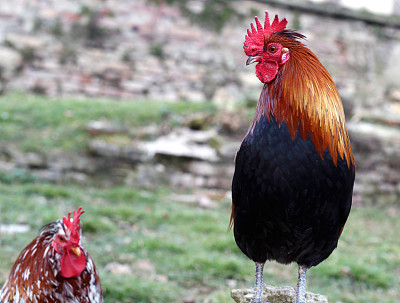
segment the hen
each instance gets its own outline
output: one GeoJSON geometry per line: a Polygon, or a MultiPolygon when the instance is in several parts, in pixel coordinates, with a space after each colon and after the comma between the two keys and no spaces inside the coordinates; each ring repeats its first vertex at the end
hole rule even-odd
{"type": "Polygon", "coordinates": [[[235,163],[235,170],[232,183],[232,209],[230,226],[234,225],[234,235],[236,243],[243,253],[256,263],[255,295],[251,302],[263,302],[263,267],[266,260],[274,260],[285,264],[295,262],[299,265],[299,277],[296,292],[296,303],[305,303],[305,282],[307,269],[317,265],[328,257],[336,247],[351,208],[353,187],[355,176],[355,166],[340,97],[332,78],[313,52],[302,43],[303,35],[291,30],[286,30],[287,19],[280,20],[276,15],[271,25],[267,11],[264,28],[256,16],[256,27],[252,23],[247,33],[244,44],[244,51],[248,57],[247,64],[256,63],[256,75],[264,84],[253,120],[236,156],[235,163]]]}
{"type": "Polygon", "coordinates": [[[54,303],[66,302],[71,303],[98,303],[103,302],[101,285],[99,276],[93,261],[81,244],[81,235],[80,216],[85,212],[80,208],[74,212],[74,219],[69,212],[67,218],[50,223],[42,227],[40,235],[33,240],[20,254],[12,268],[8,278],[0,292],[0,303],[37,303],[41,302],[54,303]]]}

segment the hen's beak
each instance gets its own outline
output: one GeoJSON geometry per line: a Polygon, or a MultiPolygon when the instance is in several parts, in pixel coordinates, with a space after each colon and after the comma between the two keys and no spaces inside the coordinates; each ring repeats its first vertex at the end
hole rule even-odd
{"type": "Polygon", "coordinates": [[[249,65],[257,61],[257,57],[251,56],[249,56],[246,62],[246,65],[249,65]]]}
{"type": "Polygon", "coordinates": [[[79,257],[81,256],[81,252],[80,247],[74,247],[76,248],[71,248],[71,250],[75,255],[79,257]]]}

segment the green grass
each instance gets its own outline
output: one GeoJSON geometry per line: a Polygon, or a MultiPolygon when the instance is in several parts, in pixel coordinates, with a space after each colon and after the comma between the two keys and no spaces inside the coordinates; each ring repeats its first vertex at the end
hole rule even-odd
{"type": "MultiPolygon", "coordinates": [[[[0,224],[27,224],[30,228],[30,232],[14,235],[0,234],[0,284],[4,282],[18,254],[36,235],[41,226],[64,216],[67,212],[82,206],[87,211],[82,217],[84,238],[83,244],[93,258],[100,273],[104,291],[105,302],[111,303],[118,302],[181,302],[191,298],[198,302],[231,303],[230,292],[232,288],[249,288],[253,286],[254,266],[238,249],[231,233],[226,233],[230,211],[230,202],[227,198],[217,201],[217,207],[209,209],[174,201],[172,189],[160,187],[153,191],[123,186],[105,186],[70,184],[55,184],[42,182],[28,172],[17,170],[0,174],[0,224]],[[127,267],[127,272],[120,274],[109,270],[112,263],[127,267]]],[[[307,290],[327,295],[330,302],[396,303],[400,295],[400,253],[399,238],[400,232],[399,209],[392,205],[383,207],[377,206],[359,207],[353,209],[337,249],[328,260],[309,271],[307,290]]],[[[65,152],[82,152],[85,148],[88,138],[82,127],[89,121],[102,119],[114,122],[130,128],[140,125],[160,122],[165,111],[181,116],[196,111],[214,111],[210,105],[195,105],[187,103],[169,104],[158,102],[135,102],[108,100],[87,100],[53,99],[15,94],[0,97],[0,142],[28,151],[52,152],[58,150],[65,152]]],[[[265,268],[265,283],[272,285],[296,285],[297,271],[295,264],[287,266],[269,262],[265,268]]]]}
{"type": "Polygon", "coordinates": [[[131,130],[141,125],[153,123],[160,123],[166,115],[172,116],[170,123],[179,125],[180,121],[173,119],[177,116],[181,117],[187,114],[202,111],[211,112],[215,110],[211,103],[190,103],[186,102],[172,103],[167,103],[156,101],[140,101],[97,99],[90,100],[65,98],[47,98],[17,93],[13,93],[0,97],[0,142],[8,142],[16,146],[22,151],[31,151],[46,154],[56,151],[77,152],[86,151],[88,136],[84,125],[93,120],[101,120],[108,121],[117,125],[121,125],[131,130]]]}
{"type": "MultiPolygon", "coordinates": [[[[205,209],[171,200],[169,189],[161,188],[154,192],[121,186],[99,188],[74,185],[58,185],[43,183],[24,183],[0,184],[0,203],[1,223],[6,224],[17,223],[30,225],[31,229],[28,233],[10,236],[5,234],[1,235],[0,258],[0,282],[4,281],[16,257],[26,244],[33,239],[42,225],[58,218],[81,205],[87,211],[82,217],[84,238],[83,243],[92,256],[100,272],[104,289],[105,302],[181,302],[183,298],[194,297],[197,302],[230,302],[229,295],[232,281],[239,287],[253,287],[254,264],[245,258],[235,245],[232,234],[226,232],[229,215],[229,200],[219,201],[217,208],[205,209]],[[116,274],[104,269],[112,262],[128,266],[132,271],[128,274],[116,274]],[[138,266],[142,261],[151,264],[150,269],[138,266]]],[[[395,302],[400,295],[398,287],[400,272],[400,249],[398,243],[400,224],[393,209],[366,208],[354,208],[337,249],[329,259],[310,271],[308,277],[308,290],[328,295],[331,302],[395,302]]],[[[296,265],[286,266],[268,262],[265,271],[265,282],[274,285],[296,285],[296,265]]]]}

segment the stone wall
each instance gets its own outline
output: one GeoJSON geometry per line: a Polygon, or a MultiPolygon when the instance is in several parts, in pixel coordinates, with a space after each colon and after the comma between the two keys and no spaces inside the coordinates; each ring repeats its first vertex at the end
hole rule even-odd
{"type": "MultiPolygon", "coordinates": [[[[242,50],[245,31],[255,14],[263,17],[264,9],[285,17],[290,21],[288,27],[297,29],[307,36],[307,42],[332,74],[348,108],[359,108],[392,107],[387,101],[400,100],[400,64],[398,58],[400,54],[400,30],[391,24],[367,24],[368,19],[343,20],[336,14],[323,14],[294,5],[285,7],[274,2],[267,4],[251,1],[239,1],[234,5],[238,16],[231,22],[227,22],[220,32],[202,28],[185,18],[177,6],[155,5],[145,0],[126,1],[118,0],[109,1],[89,0],[76,2],[66,1],[15,0],[0,2],[0,60],[2,85],[11,90],[16,89],[54,95],[102,96],[120,98],[145,98],[175,101],[184,99],[196,102],[211,100],[225,106],[238,100],[257,99],[261,85],[254,75],[254,66],[246,67],[244,63],[246,58],[242,50]]],[[[187,10],[195,12],[202,9],[204,1],[188,1],[187,10]]]]}

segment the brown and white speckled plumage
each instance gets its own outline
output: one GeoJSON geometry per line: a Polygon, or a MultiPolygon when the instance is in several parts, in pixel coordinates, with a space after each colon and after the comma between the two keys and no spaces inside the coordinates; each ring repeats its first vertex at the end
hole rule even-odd
{"type": "Polygon", "coordinates": [[[98,303],[103,302],[102,295],[102,290],[99,276],[93,261],[87,252],[80,246],[81,251],[86,257],[86,266],[79,276],[70,278],[65,278],[60,274],[61,268],[61,254],[54,249],[54,241],[57,236],[64,236],[68,237],[68,229],[61,219],[43,227],[39,236],[34,239],[21,253],[12,268],[8,278],[0,292],[0,303],[34,303],[38,302],[57,303],[65,302],[74,303],[98,303]]]}

